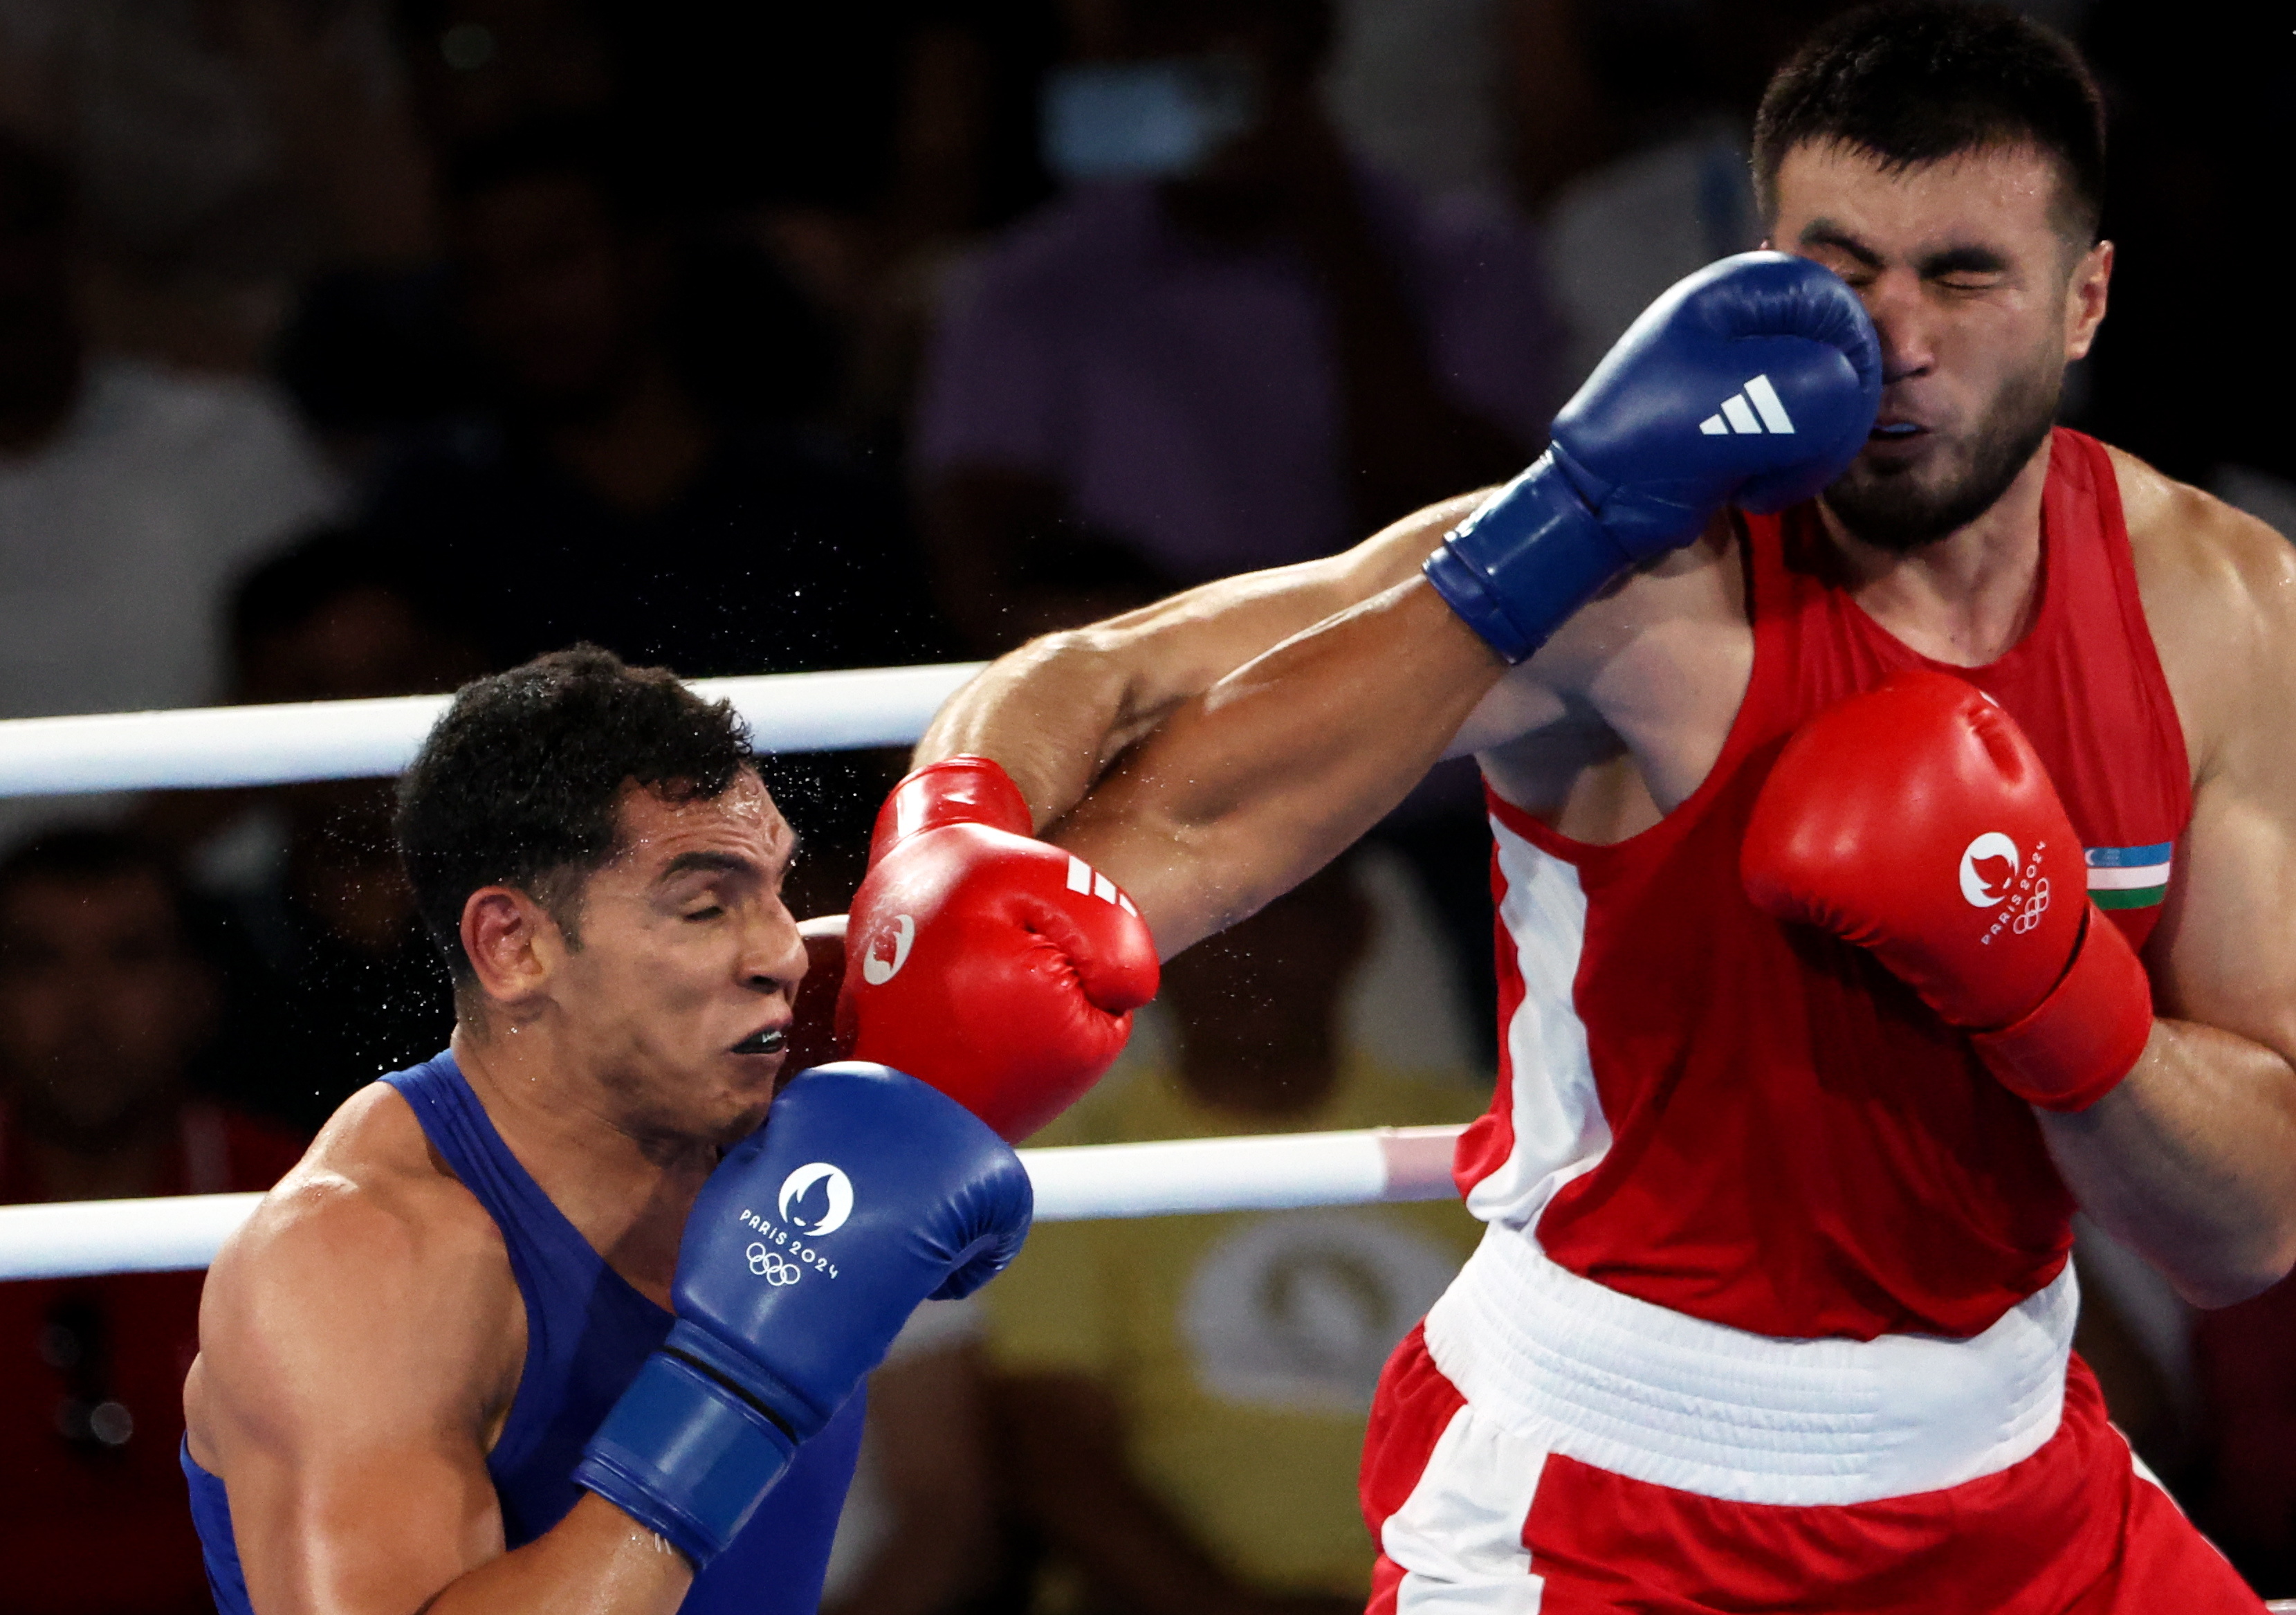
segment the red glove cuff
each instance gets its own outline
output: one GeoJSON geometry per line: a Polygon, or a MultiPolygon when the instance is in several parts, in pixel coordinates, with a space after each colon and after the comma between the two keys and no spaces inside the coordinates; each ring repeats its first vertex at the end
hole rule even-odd
{"type": "Polygon", "coordinates": [[[893,846],[920,832],[951,824],[975,823],[1025,836],[1033,834],[1034,818],[1021,791],[1000,764],[982,756],[958,754],[911,772],[888,796],[875,822],[869,858],[873,865],[893,846]]]}
{"type": "Polygon", "coordinates": [[[2091,903],[2071,963],[2055,988],[2028,1015],[2001,1029],[1974,1034],[1971,1041],[1996,1078],[2014,1094],[2042,1109],[2069,1112],[2087,1109],[2120,1083],[2134,1067],[2150,1037],[2152,1022],[2151,985],[2140,962],[2121,930],[2091,903]]]}

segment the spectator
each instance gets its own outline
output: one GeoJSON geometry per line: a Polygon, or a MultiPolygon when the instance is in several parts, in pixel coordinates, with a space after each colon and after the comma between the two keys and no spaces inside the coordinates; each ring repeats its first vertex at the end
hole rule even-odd
{"type": "MultiPolygon", "coordinates": [[[[1054,1553],[1048,1578],[1080,1578],[1086,1593],[1078,1607],[1144,1614],[1361,1610],[1373,1560],[1354,1488],[1374,1380],[1392,1349],[1449,1281],[1479,1230],[1456,1203],[1280,1213],[1242,1213],[1039,1226],[1011,1270],[983,1293],[1023,1508],[1054,1553]]],[[[1177,1029],[1177,1063],[1112,1078],[1038,1142],[1095,1143],[1465,1120],[1478,1108],[1476,1091],[1458,1074],[1412,1075],[1387,1067],[1375,1048],[1342,1046],[1341,998],[1367,940],[1367,914],[1345,866],[1327,871],[1249,921],[1172,961],[1163,986],[1177,1029]]]]}
{"type": "MultiPolygon", "coordinates": [[[[448,213],[465,332],[492,382],[493,406],[420,440],[383,479],[373,504],[376,526],[460,599],[496,666],[584,640],[632,661],[701,677],[931,660],[940,654],[917,557],[888,488],[798,431],[746,409],[741,386],[767,390],[774,341],[756,330],[686,325],[693,307],[675,297],[682,257],[677,232],[650,209],[651,181],[609,124],[557,121],[520,126],[466,151],[455,168],[448,213]],[[703,365],[739,335],[758,357],[744,374],[703,365]]],[[[817,900],[841,907],[874,801],[898,771],[864,753],[776,758],[774,791],[814,849],[800,878],[817,900]]]]}
{"type": "MultiPolygon", "coordinates": [[[[299,1141],[188,1094],[190,1067],[214,1022],[217,985],[190,944],[184,900],[164,858],[113,832],[70,829],[45,836],[0,863],[0,1199],[24,1202],[266,1189],[299,1155],[299,1141]]],[[[197,1348],[198,1272],[0,1283],[0,1470],[12,1479],[8,1506],[0,1515],[1,1603],[59,1615],[131,1611],[148,1615],[210,1610],[198,1544],[190,1528],[177,1463],[183,1379],[197,1348]]]]}
{"type": "MultiPolygon", "coordinates": [[[[382,1072],[426,1060],[444,1046],[453,1021],[448,973],[417,919],[391,829],[395,783],[387,778],[313,781],[253,796],[257,812],[203,859],[265,971],[255,996],[268,1007],[263,1045],[233,1074],[233,1098],[314,1131],[349,1092],[382,1072]]],[[[230,615],[240,700],[253,702],[336,700],[447,692],[484,670],[478,653],[374,540],[354,531],[324,529],[260,565],[240,584],[230,615]]]]}
{"type": "Polygon", "coordinates": [[[430,180],[390,45],[387,0],[205,0],[200,4],[152,4],[150,0],[12,0],[0,9],[0,118],[64,152],[82,192],[89,316],[102,347],[203,370],[252,373],[301,276],[321,263],[418,261],[431,251],[430,180]]]}
{"type": "Polygon", "coordinates": [[[1128,545],[1179,583],[1332,552],[1424,501],[1513,472],[1541,442],[1554,399],[1555,358],[1532,241],[1495,210],[1433,208],[1406,186],[1360,166],[1341,145],[1316,91],[1332,24],[1323,0],[1135,0],[1121,8],[1128,68],[1070,69],[1054,86],[1054,163],[1077,176],[1128,166],[1136,177],[1081,183],[989,252],[947,315],[928,365],[916,448],[947,608],[980,649],[1011,644],[1031,618],[1029,547],[1091,535],[1128,545]],[[1184,116],[1210,106],[1195,133],[1203,152],[1153,155],[1139,143],[1162,113],[1184,116]]]}
{"type": "Polygon", "coordinates": [[[494,407],[418,445],[382,481],[376,519],[392,537],[425,551],[469,605],[493,661],[505,666],[580,639],[600,644],[637,665],[666,664],[688,677],[917,660],[931,649],[897,512],[875,485],[789,431],[744,419],[739,399],[708,396],[689,361],[726,332],[681,332],[673,325],[676,245],[667,222],[646,212],[650,183],[607,124],[557,121],[518,127],[467,151],[455,170],[448,215],[465,329],[492,381],[494,407]]]}
{"type": "MultiPolygon", "coordinates": [[[[332,506],[336,494],[313,447],[266,389],[250,380],[191,379],[135,362],[90,357],[76,318],[70,187],[58,166],[23,142],[0,135],[0,716],[174,707],[214,698],[221,680],[215,621],[225,579],[247,557],[332,506]]],[[[0,834],[53,808],[12,805],[0,815],[0,834]]]]}

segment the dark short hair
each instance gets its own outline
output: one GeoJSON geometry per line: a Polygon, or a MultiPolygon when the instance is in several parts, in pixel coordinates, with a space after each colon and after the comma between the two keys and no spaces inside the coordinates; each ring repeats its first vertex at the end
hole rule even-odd
{"type": "Polygon", "coordinates": [[[1816,32],[1773,76],[1759,107],[1753,132],[1753,175],[1763,215],[1775,217],[1776,177],[1786,152],[1801,144],[1834,144],[1873,154],[1891,172],[1903,172],[1966,152],[2030,146],[2054,159],[2062,171],[2057,206],[2059,228],[2085,245],[2095,241],[2105,184],[2104,112],[2101,94],[2077,50],[2059,35],[2002,5],[1971,0],[1881,0],[1840,17],[1816,32]]]}
{"type": "Polygon", "coordinates": [[[714,799],[758,763],[743,722],[726,701],[706,702],[665,668],[629,668],[610,652],[584,644],[463,686],[400,782],[396,824],[400,853],[424,925],[463,984],[474,979],[459,936],[463,910],[471,893],[490,885],[510,886],[542,901],[578,946],[579,885],[619,851],[618,804],[630,782],[676,802],[714,799]]]}
{"type": "Polygon", "coordinates": [[[151,880],[163,896],[179,939],[189,947],[193,929],[190,895],[178,868],[160,847],[127,832],[102,826],[73,825],[41,832],[0,857],[0,905],[4,905],[23,886],[42,881],[68,886],[92,886],[127,878],[143,877],[151,880]]]}

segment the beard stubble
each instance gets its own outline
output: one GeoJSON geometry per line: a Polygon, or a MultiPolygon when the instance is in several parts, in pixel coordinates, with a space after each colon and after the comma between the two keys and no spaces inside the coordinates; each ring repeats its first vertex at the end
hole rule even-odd
{"type": "Polygon", "coordinates": [[[1824,503],[1856,537],[1885,550],[1902,554],[1932,545],[1979,518],[2003,496],[2054,427],[2064,378],[2062,357],[2050,356],[2005,385],[1970,436],[1959,471],[1932,487],[1918,481],[1919,463],[1876,467],[1857,462],[1821,496],[1824,503]]]}

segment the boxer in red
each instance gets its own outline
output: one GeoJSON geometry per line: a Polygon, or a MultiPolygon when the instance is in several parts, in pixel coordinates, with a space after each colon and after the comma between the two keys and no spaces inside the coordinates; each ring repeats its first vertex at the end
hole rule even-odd
{"type": "Polygon", "coordinates": [[[2001,8],[1919,0],[1853,12],[1812,38],[1767,90],[1753,149],[1774,253],[1717,265],[1654,305],[1557,420],[1550,454],[1506,489],[1433,508],[1332,561],[1220,584],[1006,658],[942,712],[921,755],[980,754],[1008,769],[1041,830],[1123,885],[1168,956],[1295,881],[1374,822],[1446,750],[1477,754],[1490,790],[1504,1018],[1499,1093],[1458,1152],[1459,1181],[1489,1230],[1478,1254],[1388,1368],[1365,1461],[1365,1509],[1380,1547],[1375,1611],[2221,1611],[2259,1607],[2107,1425],[2094,1379],[2070,1353],[2070,1216],[2080,1207],[2204,1306],[2255,1293],[2296,1262],[2296,979],[2286,919],[2296,888],[2296,558],[2270,529],[2053,421],[2065,365],[2087,352],[2104,316],[2113,249],[2096,235],[2104,160],[2097,93],[2070,46],[2001,8]]]}

